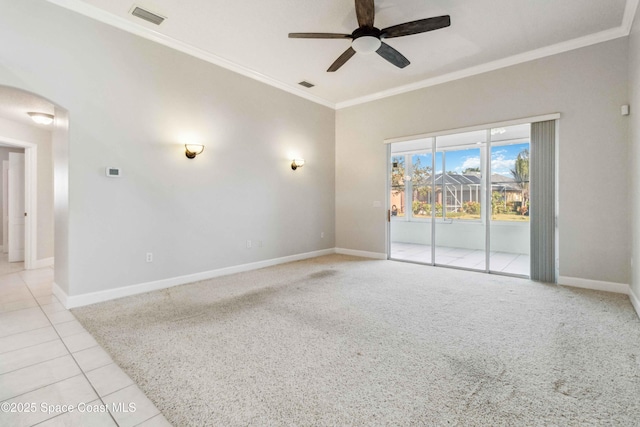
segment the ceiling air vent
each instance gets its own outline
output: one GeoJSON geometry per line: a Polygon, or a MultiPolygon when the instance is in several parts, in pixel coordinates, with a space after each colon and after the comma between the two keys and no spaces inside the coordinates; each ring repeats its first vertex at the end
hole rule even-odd
{"type": "Polygon", "coordinates": [[[315,85],[306,81],[302,81],[298,83],[298,84],[307,88],[311,88],[315,86],[315,85]]]}
{"type": "Polygon", "coordinates": [[[156,25],[160,25],[166,18],[157,14],[151,12],[142,8],[135,6],[131,12],[132,15],[152,23],[156,25]]]}

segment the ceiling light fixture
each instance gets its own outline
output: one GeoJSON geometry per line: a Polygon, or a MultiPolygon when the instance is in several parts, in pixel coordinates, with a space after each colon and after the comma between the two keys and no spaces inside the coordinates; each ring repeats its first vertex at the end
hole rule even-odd
{"type": "Polygon", "coordinates": [[[27,114],[30,116],[33,121],[39,124],[46,125],[50,125],[54,120],[54,115],[50,114],[43,113],[37,112],[28,112],[27,114]]]}

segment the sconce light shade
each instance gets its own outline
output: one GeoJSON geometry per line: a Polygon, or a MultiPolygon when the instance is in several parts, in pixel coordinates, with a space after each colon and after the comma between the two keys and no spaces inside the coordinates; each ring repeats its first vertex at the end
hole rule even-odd
{"type": "Polygon", "coordinates": [[[203,145],[195,144],[185,144],[185,154],[187,158],[192,159],[203,152],[204,148],[204,146],[203,145]]]}
{"type": "Polygon", "coordinates": [[[300,167],[303,167],[305,163],[305,160],[303,159],[293,159],[291,166],[292,170],[296,171],[295,170],[300,167]]]}
{"type": "Polygon", "coordinates": [[[30,116],[33,121],[39,124],[48,125],[52,124],[54,119],[54,115],[50,114],[35,112],[28,112],[27,114],[30,116]]]}

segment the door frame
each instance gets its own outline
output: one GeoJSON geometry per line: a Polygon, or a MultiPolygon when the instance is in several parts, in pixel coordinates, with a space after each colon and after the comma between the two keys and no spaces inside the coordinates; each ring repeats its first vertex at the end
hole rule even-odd
{"type": "Polygon", "coordinates": [[[37,255],[37,156],[37,144],[33,143],[6,137],[0,135],[0,142],[6,145],[18,148],[23,148],[25,156],[25,213],[27,213],[25,224],[25,252],[24,269],[28,270],[36,268],[37,264],[36,253],[37,255]]]}
{"type": "MultiPolygon", "coordinates": [[[[451,129],[384,139],[382,143],[386,145],[387,176],[385,180],[386,194],[386,209],[387,213],[385,227],[386,259],[391,260],[391,219],[390,215],[391,165],[390,161],[392,152],[391,145],[396,143],[429,138],[435,138],[453,134],[484,130],[500,127],[507,127],[522,124],[555,120],[555,162],[554,166],[555,182],[555,213],[556,219],[555,228],[555,274],[556,284],[559,280],[560,276],[559,243],[560,239],[558,218],[560,214],[559,191],[559,169],[560,113],[551,113],[549,114],[515,119],[451,129]]],[[[491,206],[490,188],[487,192],[487,206],[491,206]]],[[[490,239],[488,235],[484,245],[490,250],[490,239]]],[[[490,138],[489,139],[487,156],[489,156],[491,147],[490,138]]],[[[510,275],[489,271],[485,272],[490,274],[510,275]]],[[[490,233],[488,221],[486,234],[490,233]]],[[[462,269],[457,267],[440,266],[441,267],[462,269]]],[[[432,220],[432,243],[434,237],[432,220]]],[[[434,160],[436,151],[432,150],[434,160]]],[[[490,257],[488,249],[485,256],[490,257]]],[[[486,261],[486,267],[491,265],[486,261]]],[[[486,161],[490,165],[490,158],[486,161]]],[[[432,261],[434,252],[432,250],[432,261]]],[[[489,175],[491,170],[489,166],[489,175]]]]}

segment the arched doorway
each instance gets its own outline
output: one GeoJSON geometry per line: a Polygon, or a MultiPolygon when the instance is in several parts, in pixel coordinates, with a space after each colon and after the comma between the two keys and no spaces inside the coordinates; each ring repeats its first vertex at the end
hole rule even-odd
{"type": "MultiPolygon", "coordinates": [[[[0,85],[0,161],[5,151],[14,152],[20,151],[24,152],[24,269],[36,269],[51,266],[57,261],[56,256],[61,250],[66,250],[66,234],[59,231],[66,230],[66,215],[68,179],[67,165],[68,123],[68,114],[66,110],[41,96],[20,89],[0,85]],[[46,118],[52,119],[47,123],[46,118]]],[[[60,265],[65,271],[67,266],[60,265]]],[[[4,227],[3,232],[9,231],[4,227]]],[[[0,212],[0,219],[4,218],[0,212]]]]}

